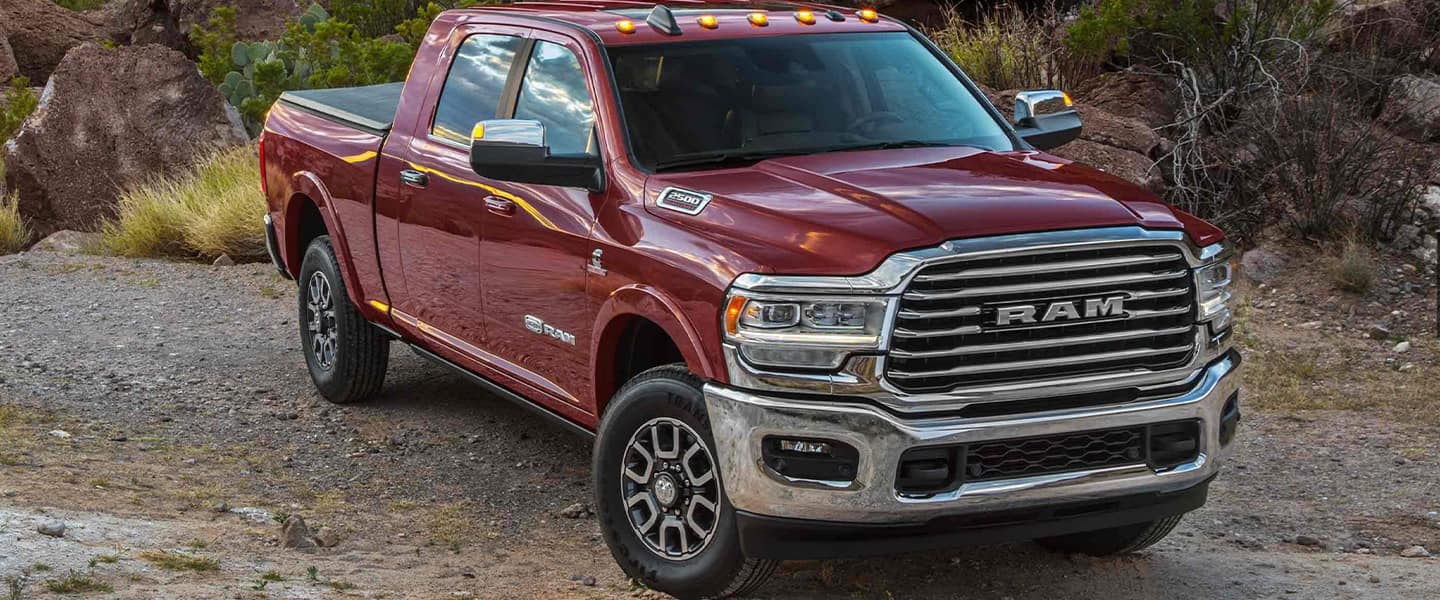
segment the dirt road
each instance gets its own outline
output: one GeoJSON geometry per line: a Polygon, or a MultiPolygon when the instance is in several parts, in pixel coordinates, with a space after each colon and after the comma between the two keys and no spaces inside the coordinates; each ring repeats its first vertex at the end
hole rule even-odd
{"type": "MultiPolygon", "coordinates": [[[[344,409],[328,405],[311,391],[296,344],[293,287],[261,264],[226,268],[33,252],[0,259],[0,561],[0,576],[21,599],[77,590],[122,598],[348,597],[402,598],[651,597],[655,593],[634,589],[613,564],[592,519],[564,517],[566,507],[589,501],[589,443],[485,393],[396,346],[383,399],[344,409]],[[338,534],[339,546],[304,552],[279,548],[277,519],[297,514],[338,534]],[[42,536],[36,529],[54,521],[67,525],[63,537],[42,536]]],[[[778,598],[1440,598],[1440,559],[1401,557],[1412,546],[1440,549],[1440,428],[1432,421],[1353,409],[1247,413],[1237,457],[1214,486],[1211,504],[1189,517],[1178,533],[1142,556],[1107,561],[1049,554],[1027,544],[877,560],[787,564],[760,595],[778,598]]],[[[1395,377],[1430,377],[1440,351],[1426,344],[1411,354],[1421,367],[1395,377]]]]}

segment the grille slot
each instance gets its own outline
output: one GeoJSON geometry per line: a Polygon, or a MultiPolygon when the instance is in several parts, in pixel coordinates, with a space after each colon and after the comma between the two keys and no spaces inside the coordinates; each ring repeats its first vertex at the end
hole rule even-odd
{"type": "Polygon", "coordinates": [[[947,262],[924,267],[903,294],[885,374],[892,384],[909,393],[945,392],[960,387],[1122,371],[1171,369],[1187,364],[1195,351],[1193,279],[1183,251],[1172,245],[1146,244],[1116,248],[1067,250],[947,262]],[[1124,315],[1095,314],[1046,322],[1039,318],[1051,304],[1073,305],[1083,311],[1087,300],[1124,297],[1124,315]],[[998,325],[997,308],[1036,306],[1035,322],[998,325]]]}
{"type": "Polygon", "coordinates": [[[991,442],[966,446],[966,481],[983,481],[1108,467],[1144,462],[1146,431],[1144,427],[1079,433],[1062,436],[991,442]]]}

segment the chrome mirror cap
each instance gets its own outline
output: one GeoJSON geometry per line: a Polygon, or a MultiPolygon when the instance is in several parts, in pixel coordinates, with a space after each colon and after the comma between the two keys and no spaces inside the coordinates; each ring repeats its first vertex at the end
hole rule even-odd
{"type": "Polygon", "coordinates": [[[510,119],[492,119],[482,121],[476,124],[472,131],[472,144],[527,146],[532,147],[545,147],[545,131],[544,126],[541,122],[534,120],[510,119]]]}

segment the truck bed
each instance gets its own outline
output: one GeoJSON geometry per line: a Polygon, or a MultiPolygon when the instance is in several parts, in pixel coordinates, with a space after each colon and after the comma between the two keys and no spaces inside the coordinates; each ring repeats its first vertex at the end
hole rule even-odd
{"type": "Polygon", "coordinates": [[[314,90],[290,91],[280,95],[280,101],[331,120],[382,135],[390,130],[403,87],[403,82],[367,86],[314,90]]]}

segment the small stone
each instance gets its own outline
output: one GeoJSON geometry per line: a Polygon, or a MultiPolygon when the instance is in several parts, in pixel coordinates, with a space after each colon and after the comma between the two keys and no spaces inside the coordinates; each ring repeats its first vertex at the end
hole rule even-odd
{"type": "Polygon", "coordinates": [[[226,254],[222,254],[212,263],[213,266],[226,267],[233,266],[236,264],[233,259],[226,254]]]}
{"type": "Polygon", "coordinates": [[[1320,329],[1323,325],[1323,321],[1311,321],[1300,324],[1300,327],[1306,329],[1320,329]]]}
{"type": "Polygon", "coordinates": [[[60,521],[47,521],[40,524],[37,528],[37,532],[46,536],[58,538],[63,538],[65,534],[67,527],[65,523],[60,521]]]}
{"type": "Polygon", "coordinates": [[[1407,341],[1402,341],[1397,344],[1393,347],[1393,352],[1398,353],[1405,353],[1410,351],[1412,346],[1411,342],[1407,341]]]}
{"type": "Polygon", "coordinates": [[[585,586],[592,587],[596,585],[596,581],[595,577],[587,575],[574,575],[570,577],[570,581],[579,583],[585,586]]]}
{"type": "Polygon", "coordinates": [[[281,543],[283,548],[312,549],[317,547],[314,535],[299,515],[290,515],[282,526],[281,543]]]}
{"type": "Polygon", "coordinates": [[[1320,539],[1309,535],[1298,535],[1294,540],[1296,544],[1309,547],[1322,547],[1323,543],[1320,539]]]}
{"type": "Polygon", "coordinates": [[[1368,576],[1368,581],[1373,584],[1380,583],[1382,579],[1376,575],[1372,574],[1368,576]]]}
{"type": "Polygon", "coordinates": [[[1416,545],[1407,548],[1401,551],[1400,556],[1408,558],[1427,558],[1431,556],[1430,552],[1422,546],[1416,545]]]}
{"type": "Polygon", "coordinates": [[[227,513],[231,510],[228,504],[224,502],[220,502],[212,507],[212,511],[218,513],[227,513]]]}
{"type": "Polygon", "coordinates": [[[73,437],[71,434],[63,430],[56,429],[48,432],[48,435],[60,439],[69,439],[73,437]]]}
{"type": "Polygon", "coordinates": [[[561,516],[570,519],[580,519],[588,517],[593,514],[590,508],[584,502],[577,502],[559,511],[561,516]]]}
{"type": "Polygon", "coordinates": [[[328,548],[337,546],[340,542],[340,537],[332,528],[326,527],[321,527],[315,535],[315,541],[319,546],[328,548]]]}
{"type": "Polygon", "coordinates": [[[1371,339],[1380,340],[1388,340],[1391,336],[1391,330],[1387,327],[1381,324],[1374,324],[1369,329],[1368,334],[1371,339]]]}
{"type": "Polygon", "coordinates": [[[117,435],[110,438],[109,437],[109,441],[114,442],[124,442],[128,441],[128,436],[121,434],[121,435],[117,435]]]}

